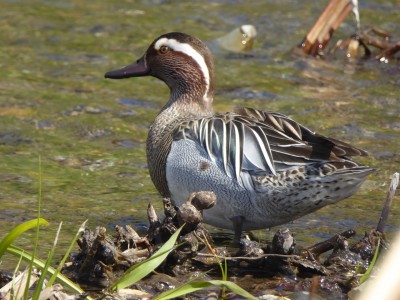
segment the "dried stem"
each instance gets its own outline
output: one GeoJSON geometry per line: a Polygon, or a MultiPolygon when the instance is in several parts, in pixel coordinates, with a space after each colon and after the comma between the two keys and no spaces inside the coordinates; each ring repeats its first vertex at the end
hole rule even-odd
{"type": "Polygon", "coordinates": [[[316,244],[306,249],[308,250],[308,251],[317,256],[321,254],[331,250],[334,249],[338,242],[337,242],[340,236],[345,238],[347,239],[351,237],[357,233],[353,230],[351,229],[345,231],[338,235],[336,235],[325,241],[316,244]]]}
{"type": "Polygon", "coordinates": [[[302,43],[298,48],[302,48],[305,54],[310,54],[314,56],[318,55],[320,51],[324,49],[330,40],[333,33],[339,26],[347,16],[352,9],[351,1],[347,0],[331,0],[325,9],[321,14],[314,25],[309,32],[302,43]]]}
{"type": "Polygon", "coordinates": [[[399,173],[395,172],[392,176],[391,182],[388,190],[387,195],[386,201],[384,207],[383,207],[379,222],[377,226],[376,230],[382,233],[384,232],[384,228],[386,224],[391,206],[393,201],[396,190],[399,183],[399,173]]]}

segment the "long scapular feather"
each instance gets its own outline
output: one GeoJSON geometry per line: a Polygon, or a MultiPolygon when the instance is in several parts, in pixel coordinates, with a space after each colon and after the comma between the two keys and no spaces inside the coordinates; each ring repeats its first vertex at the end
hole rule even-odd
{"type": "Polygon", "coordinates": [[[229,144],[229,138],[231,134],[231,130],[230,126],[225,126],[224,122],[221,119],[221,121],[223,124],[222,129],[223,127],[222,142],[222,157],[224,169],[227,175],[230,176],[230,170],[228,165],[229,153],[230,149],[229,144]]]}
{"type": "Polygon", "coordinates": [[[240,180],[240,174],[242,166],[243,148],[243,144],[244,132],[243,127],[242,129],[243,123],[238,125],[231,121],[229,124],[231,131],[230,141],[228,141],[229,146],[229,150],[231,161],[231,163],[235,173],[236,179],[240,180]]]}
{"type": "Polygon", "coordinates": [[[261,156],[263,161],[267,164],[267,168],[271,171],[272,174],[276,175],[275,166],[274,168],[273,158],[270,146],[268,140],[268,139],[262,129],[256,126],[255,127],[251,127],[249,128],[252,132],[257,141],[258,148],[260,149],[262,156],[261,156]]]}

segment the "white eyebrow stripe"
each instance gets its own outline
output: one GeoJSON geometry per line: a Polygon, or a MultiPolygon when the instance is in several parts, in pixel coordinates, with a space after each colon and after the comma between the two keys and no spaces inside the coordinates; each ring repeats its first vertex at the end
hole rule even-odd
{"type": "Polygon", "coordinates": [[[174,39],[168,39],[164,37],[160,39],[155,43],[154,48],[158,51],[161,47],[162,46],[167,46],[172,49],[172,50],[181,52],[193,58],[195,61],[199,66],[204,76],[206,84],[206,90],[205,95],[208,95],[210,77],[208,68],[203,56],[190,45],[186,43],[181,43],[174,39]]]}

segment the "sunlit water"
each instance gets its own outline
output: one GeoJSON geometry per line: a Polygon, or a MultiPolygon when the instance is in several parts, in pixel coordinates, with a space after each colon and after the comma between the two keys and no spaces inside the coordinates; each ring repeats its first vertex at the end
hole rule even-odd
{"type": "MultiPolygon", "coordinates": [[[[43,230],[39,251],[47,253],[59,222],[63,222],[59,252],[63,252],[80,224],[87,218],[92,229],[100,225],[112,231],[115,224],[133,224],[140,229],[146,226],[146,209],[149,202],[160,208],[161,201],[148,176],[144,145],[148,127],[169,95],[163,83],[153,78],[141,78],[117,81],[105,80],[102,75],[107,71],[129,63],[140,57],[154,38],[168,31],[182,31],[192,34],[213,45],[212,41],[239,25],[252,23],[259,31],[254,50],[245,56],[229,53],[214,48],[218,78],[215,111],[228,111],[235,105],[282,112],[316,131],[351,143],[368,151],[371,155],[361,161],[378,169],[371,175],[357,195],[295,221],[288,226],[295,232],[300,245],[306,245],[353,227],[361,234],[376,227],[391,174],[400,170],[400,103],[399,99],[400,67],[396,60],[383,65],[372,61],[349,64],[342,58],[324,61],[292,56],[289,51],[300,42],[324,6],[326,1],[234,1],[191,3],[168,1],[47,1],[1,0],[0,21],[0,238],[14,226],[37,216],[40,177],[42,184],[42,216],[52,224],[43,230]],[[41,160],[41,171],[39,176],[39,156],[41,160]]],[[[400,7],[398,1],[361,1],[361,25],[379,27],[400,38],[398,14],[400,7]]],[[[390,237],[400,226],[400,199],[398,195],[393,205],[387,229],[390,237]]],[[[350,16],[334,37],[346,37],[354,32],[354,23],[350,16]]],[[[32,235],[26,234],[16,242],[26,248],[31,248],[32,235]]],[[[270,239],[274,230],[255,232],[260,238],[270,239]]],[[[226,231],[213,229],[214,234],[226,235],[226,231]]]]}

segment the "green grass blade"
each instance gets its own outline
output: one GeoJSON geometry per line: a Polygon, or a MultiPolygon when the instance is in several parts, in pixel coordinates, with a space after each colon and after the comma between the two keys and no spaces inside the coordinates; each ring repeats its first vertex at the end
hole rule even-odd
{"type": "Polygon", "coordinates": [[[16,238],[26,231],[37,227],[38,223],[40,225],[46,225],[50,224],[44,219],[40,218],[38,219],[34,219],[20,224],[14,228],[1,240],[0,245],[0,259],[4,253],[5,253],[7,249],[13,242],[16,238]]]}
{"type": "Polygon", "coordinates": [[[257,299],[259,298],[255,297],[245,290],[236,284],[230,281],[215,280],[211,280],[210,283],[214,285],[214,286],[225,287],[236,294],[244,297],[248,299],[255,300],[259,300],[257,299]]]}
{"type": "Polygon", "coordinates": [[[226,259],[224,259],[224,265],[223,280],[226,281],[227,281],[228,277],[228,264],[226,259]]]}
{"type": "Polygon", "coordinates": [[[193,281],[182,285],[175,289],[164,292],[152,299],[155,300],[164,300],[176,298],[193,292],[207,288],[211,286],[217,286],[221,288],[226,288],[230,290],[236,294],[252,300],[257,300],[258,298],[253,296],[249,293],[236,284],[232,282],[228,281],[218,280],[205,281],[199,280],[201,281],[193,281]]]}
{"type": "Polygon", "coordinates": [[[86,224],[88,220],[87,220],[82,223],[75,236],[70,245],[63,258],[59,264],[57,268],[55,273],[53,273],[46,286],[47,287],[49,287],[53,285],[57,277],[69,256],[77,240],[81,234],[84,230],[86,226],[86,224]]]}
{"type": "Polygon", "coordinates": [[[149,258],[144,261],[137,264],[128,269],[121,278],[110,287],[111,290],[116,290],[125,288],[131,285],[140,280],[156,269],[166,258],[173,249],[180,232],[183,227],[182,227],[177,230],[165,244],[155,253],[149,258]]]}
{"type": "Polygon", "coordinates": [[[14,299],[14,295],[16,295],[15,291],[14,287],[15,289],[15,285],[14,282],[15,284],[16,275],[18,272],[22,259],[22,257],[20,257],[16,267],[15,268],[13,275],[12,282],[12,284],[10,294],[10,298],[13,299],[14,299]]]}
{"type": "MultiPolygon", "coordinates": [[[[65,287],[66,287],[77,293],[84,294],[82,293],[86,293],[76,284],[63,275],[62,274],[58,274],[57,279],[57,281],[65,287]]],[[[7,252],[13,255],[20,257],[22,257],[23,260],[28,262],[32,261],[32,255],[28,253],[27,253],[22,249],[13,245],[11,245],[7,248],[7,252]]],[[[42,270],[45,266],[45,262],[37,258],[33,258],[33,265],[38,268],[42,270]]],[[[47,271],[50,274],[55,274],[53,273],[57,271],[52,267],[50,266],[47,271]]],[[[93,298],[87,297],[85,298],[87,299],[91,299],[93,298]]]]}
{"type": "Polygon", "coordinates": [[[204,289],[208,287],[213,286],[210,282],[206,281],[191,281],[193,282],[188,282],[174,289],[166,291],[157,296],[152,299],[155,300],[163,300],[176,298],[196,291],[204,289]]]}
{"type": "Polygon", "coordinates": [[[374,255],[372,261],[371,261],[369,266],[367,270],[360,279],[360,284],[364,283],[370,276],[370,274],[375,265],[378,256],[380,244],[380,240],[378,240],[378,241],[374,255]]]}
{"type": "Polygon", "coordinates": [[[36,258],[37,249],[39,241],[39,235],[40,229],[39,220],[41,217],[41,211],[42,189],[42,174],[41,161],[41,157],[39,154],[38,161],[38,191],[37,212],[37,225],[35,229],[36,233],[33,250],[32,257],[32,259],[29,264],[29,270],[27,274],[27,283],[25,287],[24,298],[24,299],[28,299],[30,281],[33,269],[33,258],[36,258]]]}
{"type": "Polygon", "coordinates": [[[39,299],[40,294],[42,290],[43,284],[47,274],[47,272],[50,266],[55,250],[58,240],[62,225],[62,222],[60,222],[53,244],[53,245],[50,251],[44,267],[39,278],[32,296],[32,300],[36,300],[39,299]]]}

